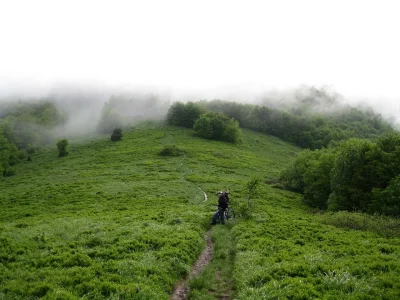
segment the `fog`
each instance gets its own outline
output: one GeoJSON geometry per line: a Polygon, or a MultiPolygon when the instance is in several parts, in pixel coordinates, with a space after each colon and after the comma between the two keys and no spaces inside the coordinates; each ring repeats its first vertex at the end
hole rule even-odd
{"type": "MultiPolygon", "coordinates": [[[[335,100],[335,105],[351,104],[363,107],[371,107],[385,117],[400,122],[400,90],[398,84],[400,65],[400,41],[397,37],[400,24],[398,1],[389,0],[382,2],[370,0],[341,1],[296,0],[268,1],[207,0],[194,2],[180,0],[162,1],[158,0],[140,1],[47,1],[4,0],[1,5],[3,14],[0,20],[0,98],[13,100],[46,97],[54,98],[61,107],[72,115],[65,132],[78,133],[84,128],[93,130],[102,106],[113,95],[134,100],[138,106],[123,113],[128,117],[142,118],[144,114],[154,118],[162,114],[162,109],[151,109],[138,100],[162,103],[163,110],[166,103],[176,101],[196,101],[200,99],[220,99],[230,101],[267,104],[274,107],[287,107],[295,104],[309,93],[321,98],[309,89],[324,90],[325,96],[335,100]]],[[[332,110],[329,106],[317,106],[321,112],[332,110]]]]}
{"type": "Polygon", "coordinates": [[[313,86],[301,85],[296,87],[284,89],[262,89],[261,87],[233,85],[211,89],[182,89],[176,90],[159,86],[110,85],[95,83],[59,82],[49,86],[31,83],[22,82],[0,88],[0,101],[29,101],[41,99],[48,99],[55,102],[59,110],[68,116],[66,124],[56,127],[55,131],[56,137],[69,136],[80,136],[95,133],[98,129],[99,121],[105,104],[113,101],[113,109],[116,115],[126,124],[133,125],[144,120],[164,120],[170,105],[177,100],[182,102],[217,99],[268,106],[268,107],[288,110],[307,103],[308,107],[316,113],[328,114],[347,107],[352,106],[365,110],[370,108],[379,113],[396,128],[400,130],[400,104],[394,101],[382,99],[355,98],[347,98],[339,92],[328,86],[313,86]]]}

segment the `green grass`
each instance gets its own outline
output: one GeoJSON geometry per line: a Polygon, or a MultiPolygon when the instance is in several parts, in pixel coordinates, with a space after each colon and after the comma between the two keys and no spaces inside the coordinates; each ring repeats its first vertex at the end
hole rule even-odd
{"type": "MultiPolygon", "coordinates": [[[[208,229],[216,201],[215,192],[230,187],[233,206],[242,207],[246,202],[246,184],[253,176],[260,176],[268,183],[293,161],[299,149],[276,138],[246,130],[243,131],[243,143],[239,145],[201,139],[194,136],[191,130],[149,123],[126,132],[120,142],[111,142],[109,136],[90,139],[86,141],[69,139],[68,155],[59,159],[56,145],[32,155],[32,160],[17,165],[17,175],[0,179],[0,299],[168,299],[176,283],[186,276],[204,246],[204,234],[208,229]],[[175,145],[180,151],[181,156],[160,156],[160,151],[175,145]],[[203,190],[209,195],[209,201],[204,202],[203,190]]],[[[239,220],[233,225],[213,227],[212,234],[216,247],[216,257],[200,277],[191,280],[192,299],[213,299],[229,294],[235,299],[308,299],[312,298],[371,299],[398,299],[400,287],[400,240],[397,234],[385,235],[374,229],[375,220],[367,226],[352,228],[341,226],[340,216],[314,215],[301,203],[300,196],[263,183],[258,194],[253,198],[252,218],[239,220]]]]}
{"type": "Polygon", "coordinates": [[[197,300],[206,299],[219,299],[231,296],[233,287],[233,282],[232,278],[234,267],[236,252],[236,241],[232,233],[231,229],[237,222],[227,221],[226,225],[217,225],[213,227],[211,237],[214,243],[214,251],[211,263],[207,265],[201,274],[197,277],[190,278],[189,286],[190,290],[189,299],[197,300]]]}
{"type": "Polygon", "coordinates": [[[399,237],[388,238],[368,230],[351,230],[325,225],[326,221],[323,217],[307,213],[307,209],[300,204],[298,196],[281,191],[277,192],[265,185],[256,204],[257,210],[253,220],[240,223],[233,230],[238,241],[236,262],[234,274],[237,280],[238,299],[309,299],[313,298],[340,299],[397,299],[400,291],[400,241],[399,237]]]}

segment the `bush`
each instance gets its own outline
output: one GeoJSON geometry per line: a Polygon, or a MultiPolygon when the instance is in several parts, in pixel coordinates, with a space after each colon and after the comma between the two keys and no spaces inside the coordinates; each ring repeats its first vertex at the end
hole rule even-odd
{"type": "Polygon", "coordinates": [[[373,190],[373,199],[369,209],[370,212],[378,212],[387,215],[400,216],[400,175],[395,177],[386,188],[382,190],[376,189],[373,190]]]}
{"type": "Polygon", "coordinates": [[[12,176],[16,174],[16,170],[15,167],[11,167],[9,166],[3,171],[3,175],[6,177],[12,176]]]}
{"type": "Polygon", "coordinates": [[[59,157],[62,157],[68,155],[67,147],[68,145],[68,140],[66,139],[62,139],[60,140],[56,143],[57,145],[57,146],[59,153],[59,157]]]}
{"type": "Polygon", "coordinates": [[[115,128],[111,136],[111,141],[117,141],[121,140],[123,135],[122,134],[122,129],[118,128],[115,128]]]}
{"type": "Polygon", "coordinates": [[[335,226],[335,227],[352,229],[355,230],[362,230],[375,232],[382,236],[389,237],[400,237],[400,220],[397,218],[390,217],[377,214],[369,215],[365,213],[355,212],[340,211],[338,212],[332,212],[320,214],[316,216],[322,223],[335,226]]]}
{"type": "Polygon", "coordinates": [[[28,154],[32,154],[36,152],[36,148],[31,144],[29,144],[26,149],[26,151],[28,154]]]}
{"type": "Polygon", "coordinates": [[[224,115],[220,113],[209,112],[200,116],[200,118],[195,122],[194,126],[195,134],[198,136],[208,139],[219,140],[233,143],[237,143],[241,142],[241,130],[239,126],[239,123],[232,118],[231,119],[224,115]]]}
{"type": "Polygon", "coordinates": [[[173,125],[178,126],[182,126],[188,128],[193,128],[195,121],[199,118],[201,114],[201,110],[200,106],[191,102],[184,104],[180,102],[176,102],[168,109],[167,119],[167,123],[173,125]]]}
{"type": "Polygon", "coordinates": [[[159,153],[159,155],[164,156],[179,156],[183,154],[185,152],[179,148],[175,145],[167,145],[169,146],[165,146],[159,153]]]}
{"type": "Polygon", "coordinates": [[[236,206],[235,204],[234,211],[235,209],[235,215],[237,218],[241,218],[247,220],[251,219],[252,217],[251,209],[247,203],[243,202],[238,202],[236,206]]]}

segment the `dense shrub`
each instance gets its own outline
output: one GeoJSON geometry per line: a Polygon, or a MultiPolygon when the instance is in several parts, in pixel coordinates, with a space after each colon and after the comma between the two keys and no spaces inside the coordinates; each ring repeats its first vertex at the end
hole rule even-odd
{"type": "Polygon", "coordinates": [[[384,189],[374,189],[372,196],[372,202],[369,208],[369,211],[374,212],[378,212],[386,215],[399,216],[400,214],[400,175],[396,176],[398,177],[393,178],[388,186],[384,189]]]}
{"type": "Polygon", "coordinates": [[[346,210],[351,211],[358,211],[396,216],[400,215],[400,181],[398,177],[400,173],[400,134],[391,134],[380,138],[378,142],[373,142],[369,140],[351,139],[340,144],[335,148],[303,151],[292,165],[281,174],[281,181],[285,188],[304,193],[304,200],[308,205],[322,209],[328,209],[334,211],[346,210]]]}
{"type": "Polygon", "coordinates": [[[373,174],[372,164],[378,150],[376,144],[366,140],[360,140],[352,139],[340,146],[331,173],[331,192],[328,203],[328,208],[335,211],[342,210],[346,210],[350,211],[357,210],[365,210],[371,202],[371,191],[377,181],[376,174],[373,174]]]}
{"type": "Polygon", "coordinates": [[[122,129],[118,128],[116,128],[111,135],[111,141],[117,141],[121,140],[123,135],[122,134],[122,129]]]}
{"type": "Polygon", "coordinates": [[[159,155],[164,156],[179,156],[185,153],[184,152],[184,151],[176,146],[177,145],[167,145],[169,146],[164,146],[164,147],[159,153],[159,155]]]}
{"type": "Polygon", "coordinates": [[[285,188],[294,191],[303,193],[305,188],[304,175],[309,168],[313,160],[316,153],[310,150],[305,150],[299,154],[295,161],[292,165],[282,172],[281,176],[281,180],[285,188]]]}
{"type": "Polygon", "coordinates": [[[192,102],[187,102],[186,104],[179,102],[174,102],[169,109],[167,115],[167,123],[171,125],[182,126],[188,128],[193,128],[195,122],[201,115],[202,111],[199,105],[192,102]]]}
{"type": "Polygon", "coordinates": [[[4,170],[9,166],[9,145],[7,139],[2,136],[2,132],[0,130],[0,174],[3,174],[4,170]]]}
{"type": "Polygon", "coordinates": [[[213,112],[208,112],[208,113],[201,115],[199,119],[195,122],[194,129],[196,135],[208,139],[219,140],[234,143],[239,143],[241,140],[241,131],[238,122],[233,119],[231,119],[222,114],[213,112]]]}
{"type": "Polygon", "coordinates": [[[15,167],[8,166],[3,172],[3,175],[6,177],[12,176],[16,174],[16,170],[15,167]]]}
{"type": "Polygon", "coordinates": [[[59,157],[62,157],[68,155],[67,147],[68,145],[68,140],[66,139],[60,139],[56,144],[58,149],[59,155],[59,157]]]}
{"type": "Polygon", "coordinates": [[[359,230],[372,231],[377,233],[383,236],[390,237],[400,237],[400,220],[395,218],[385,216],[377,214],[371,215],[365,213],[340,211],[338,212],[330,212],[321,214],[317,214],[316,217],[322,221],[322,223],[332,225],[337,227],[344,228],[359,230]]]}
{"type": "Polygon", "coordinates": [[[5,176],[11,176],[15,174],[15,169],[13,166],[17,164],[19,160],[24,158],[23,155],[23,151],[18,151],[17,147],[13,144],[9,143],[7,139],[3,136],[2,137],[1,126],[0,129],[0,176],[4,175],[5,176]]]}

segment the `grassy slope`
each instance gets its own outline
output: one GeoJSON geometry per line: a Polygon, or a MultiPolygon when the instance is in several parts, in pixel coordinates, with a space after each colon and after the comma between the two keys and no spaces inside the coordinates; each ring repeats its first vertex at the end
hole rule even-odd
{"type": "MultiPolygon", "coordinates": [[[[249,131],[244,131],[244,143],[238,146],[195,138],[188,129],[148,125],[125,133],[122,141],[113,144],[108,137],[84,143],[70,141],[69,156],[58,159],[56,149],[49,149],[33,156],[33,161],[18,166],[17,175],[0,181],[0,299],[39,297],[66,299],[87,298],[168,299],[175,283],[186,274],[204,245],[203,236],[212,215],[215,191],[230,187],[234,204],[245,199],[245,185],[251,176],[274,177],[292,161],[299,149],[277,139],[249,131]],[[166,144],[175,144],[188,153],[183,157],[169,158],[158,157],[157,153],[166,144]],[[211,199],[206,203],[200,188],[207,192],[211,199]]],[[[234,272],[237,299],[280,298],[284,297],[305,298],[338,295],[342,297],[380,295],[391,299],[399,289],[399,240],[381,238],[371,233],[338,229],[321,223],[304,209],[297,195],[263,185],[255,203],[254,219],[239,223],[232,228],[237,244],[236,262],[234,272]]]]}

